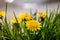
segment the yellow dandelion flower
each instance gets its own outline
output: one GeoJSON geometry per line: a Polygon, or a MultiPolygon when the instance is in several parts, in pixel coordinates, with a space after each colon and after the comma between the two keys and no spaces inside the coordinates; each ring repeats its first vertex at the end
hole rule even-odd
{"type": "Polygon", "coordinates": [[[36,31],[41,29],[41,25],[38,21],[34,20],[29,20],[31,21],[27,21],[26,24],[27,29],[31,31],[36,31]]]}
{"type": "Polygon", "coordinates": [[[27,13],[21,13],[19,16],[20,19],[25,20],[31,20],[32,18],[32,16],[27,13]]]}
{"type": "Polygon", "coordinates": [[[18,20],[18,24],[19,23],[22,21],[18,18],[17,17],[17,21],[14,17],[11,21],[13,23],[17,23],[18,20]]]}
{"type": "Polygon", "coordinates": [[[0,11],[0,17],[1,17],[5,16],[5,12],[4,11],[0,11]]]}
{"type": "Polygon", "coordinates": [[[28,17],[27,15],[25,19],[28,20],[32,20],[32,16],[30,15],[28,15],[28,17]]]}
{"type": "Polygon", "coordinates": [[[42,12],[41,13],[40,11],[38,16],[41,18],[45,18],[46,17],[46,13],[42,12]]]}

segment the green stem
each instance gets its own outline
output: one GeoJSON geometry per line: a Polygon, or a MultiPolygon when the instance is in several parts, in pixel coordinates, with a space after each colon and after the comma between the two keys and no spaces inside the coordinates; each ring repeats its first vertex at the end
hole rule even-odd
{"type": "MultiPolygon", "coordinates": [[[[5,11],[7,15],[8,4],[7,2],[6,4],[5,11]]],[[[6,15],[5,14],[5,16],[6,16],[6,15]]]]}
{"type": "Polygon", "coordinates": [[[5,23],[7,21],[7,17],[6,19],[7,15],[8,3],[6,3],[5,10],[5,14],[6,12],[5,17],[5,23]]]}

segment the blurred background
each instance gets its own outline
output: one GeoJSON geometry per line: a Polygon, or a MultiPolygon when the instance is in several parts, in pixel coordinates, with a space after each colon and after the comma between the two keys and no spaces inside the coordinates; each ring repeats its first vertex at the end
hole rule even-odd
{"type": "MultiPolygon", "coordinates": [[[[54,10],[56,8],[57,8],[59,2],[60,4],[60,0],[14,0],[14,2],[13,3],[9,3],[8,6],[8,14],[9,20],[12,16],[13,18],[13,9],[15,11],[16,15],[19,15],[19,13],[24,12],[28,12],[29,13],[31,8],[32,12],[36,11],[37,10],[39,11],[37,12],[42,11],[46,11],[46,5],[48,5],[48,9],[51,10],[49,9],[54,10]]],[[[4,0],[0,0],[0,10],[5,10],[5,4],[4,0]]]]}

